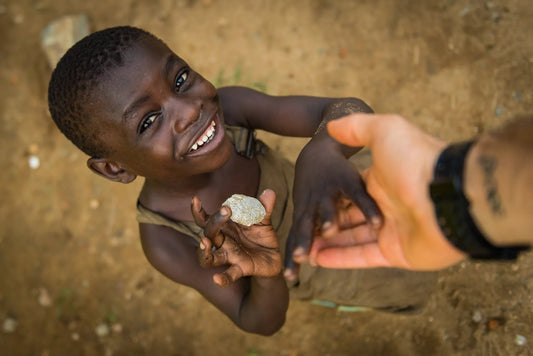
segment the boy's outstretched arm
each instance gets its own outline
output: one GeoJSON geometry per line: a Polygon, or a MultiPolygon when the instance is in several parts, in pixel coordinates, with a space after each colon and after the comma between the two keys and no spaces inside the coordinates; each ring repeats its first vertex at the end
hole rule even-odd
{"type": "Polygon", "coordinates": [[[286,276],[290,279],[295,278],[297,267],[292,257],[294,251],[298,262],[305,261],[313,238],[317,221],[320,227],[333,232],[336,231],[336,202],[339,197],[344,196],[358,205],[369,220],[379,224],[381,219],[377,206],[367,193],[363,182],[351,163],[346,159],[361,149],[342,145],[330,137],[324,125],[329,121],[356,112],[372,112],[372,109],[359,99],[353,98],[338,99],[304,96],[285,96],[279,97],[271,96],[246,88],[236,87],[220,88],[219,93],[224,111],[224,117],[229,124],[245,126],[251,128],[260,129],[286,136],[313,137],[297,159],[294,186],[294,212],[293,225],[288,238],[285,258],[286,276]]]}

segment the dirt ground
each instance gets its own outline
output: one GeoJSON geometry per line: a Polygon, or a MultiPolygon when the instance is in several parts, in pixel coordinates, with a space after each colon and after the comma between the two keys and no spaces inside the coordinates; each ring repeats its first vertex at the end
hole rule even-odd
{"type": "MultiPolygon", "coordinates": [[[[116,1],[0,0],[0,138],[1,142],[0,269],[0,355],[289,355],[530,355],[533,342],[533,259],[529,253],[514,263],[499,264],[467,262],[441,272],[438,287],[424,312],[410,317],[370,312],[348,313],[300,301],[292,301],[284,328],[271,338],[242,333],[194,291],[170,282],[149,266],[141,251],[133,209],[140,182],[129,185],[113,184],[89,172],[85,157],[58,132],[47,113],[46,90],[51,71],[40,47],[40,32],[49,22],[67,14],[87,13],[93,30],[121,24],[137,25],[156,33],[215,85],[239,84],[264,90],[270,94],[298,94],[360,97],[379,112],[398,112],[434,135],[450,140],[464,139],[504,123],[516,115],[533,112],[533,3],[529,0],[490,1],[446,0],[368,0],[354,1],[300,0],[289,1],[267,0],[120,0],[116,1]],[[28,161],[31,154],[40,158],[40,167],[31,170],[28,161]]],[[[262,135],[271,145],[294,159],[305,140],[262,135]]]]}

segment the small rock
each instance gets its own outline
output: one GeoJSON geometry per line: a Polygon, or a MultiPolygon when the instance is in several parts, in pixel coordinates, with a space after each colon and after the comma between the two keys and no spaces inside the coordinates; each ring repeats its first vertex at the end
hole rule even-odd
{"type": "Polygon", "coordinates": [[[99,206],[99,201],[96,199],[91,199],[91,201],[89,203],[90,208],[94,210],[98,208],[99,206]]]}
{"type": "Polygon", "coordinates": [[[115,333],[121,333],[123,329],[122,325],[120,323],[116,323],[112,325],[111,330],[115,333]]]}
{"type": "Polygon", "coordinates": [[[38,301],[40,305],[44,307],[49,307],[51,304],[52,306],[52,300],[47,290],[43,288],[41,288],[39,292],[39,294],[38,301]]]}
{"type": "Polygon", "coordinates": [[[495,330],[500,324],[500,322],[499,321],[495,319],[492,319],[488,321],[487,325],[490,331],[491,330],[495,330]]]}
{"type": "Polygon", "coordinates": [[[13,333],[16,329],[18,325],[18,321],[16,319],[8,317],[8,318],[5,319],[3,323],[3,331],[6,333],[13,333]]]}
{"type": "Polygon", "coordinates": [[[518,334],[515,337],[515,344],[519,346],[525,346],[527,343],[527,338],[525,336],[518,334]]]}
{"type": "Polygon", "coordinates": [[[77,341],[79,341],[80,337],[81,336],[77,333],[75,332],[71,334],[71,336],[72,340],[77,341]]]}
{"type": "Polygon", "coordinates": [[[234,194],[221,205],[230,207],[232,213],[230,219],[235,222],[243,225],[250,226],[258,223],[262,221],[266,213],[264,208],[260,201],[255,198],[240,194],[234,194]]]}
{"type": "Polygon", "coordinates": [[[30,144],[28,148],[28,152],[32,155],[34,155],[38,153],[38,150],[39,148],[37,144],[30,144]]]}
{"type": "Polygon", "coordinates": [[[22,24],[24,21],[24,16],[21,14],[19,14],[15,16],[13,20],[15,24],[20,25],[18,24],[22,24]]]}
{"type": "Polygon", "coordinates": [[[87,16],[83,14],[82,15],[70,16],[64,16],[47,25],[41,33],[41,46],[45,53],[51,68],[54,68],[59,60],[68,49],[77,42],[90,33],[89,26],[89,21],[87,16]]]}
{"type": "Polygon", "coordinates": [[[499,107],[495,109],[495,115],[497,116],[501,116],[503,114],[504,110],[502,107],[499,107]]]}
{"type": "Polygon", "coordinates": [[[35,169],[39,168],[40,164],[40,160],[37,156],[33,155],[29,157],[28,162],[29,166],[31,169],[35,169]]]}
{"type": "Polygon", "coordinates": [[[95,329],[95,334],[96,332],[97,336],[102,337],[109,335],[110,329],[108,325],[104,323],[100,323],[95,329]]]}
{"type": "Polygon", "coordinates": [[[483,317],[480,311],[474,311],[472,315],[472,320],[476,323],[480,323],[482,321],[483,317]]]}

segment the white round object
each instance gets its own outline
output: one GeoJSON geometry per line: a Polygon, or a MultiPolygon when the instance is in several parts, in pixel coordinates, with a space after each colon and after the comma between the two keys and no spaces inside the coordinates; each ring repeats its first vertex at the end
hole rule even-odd
{"type": "Polygon", "coordinates": [[[266,212],[263,206],[259,200],[255,198],[240,194],[234,194],[229,198],[221,205],[227,206],[232,210],[231,220],[242,225],[249,226],[261,222],[266,214],[266,212]]]}
{"type": "Polygon", "coordinates": [[[37,169],[40,165],[40,161],[38,157],[33,155],[29,157],[28,163],[31,169],[37,169]]]}

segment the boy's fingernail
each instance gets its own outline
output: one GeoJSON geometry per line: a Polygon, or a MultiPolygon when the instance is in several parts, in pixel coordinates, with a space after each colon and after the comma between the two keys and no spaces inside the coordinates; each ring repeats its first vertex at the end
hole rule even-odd
{"type": "Polygon", "coordinates": [[[333,224],[331,223],[333,222],[327,221],[323,223],[322,226],[322,230],[327,230],[332,227],[333,224]]]}
{"type": "Polygon", "coordinates": [[[290,269],[286,269],[284,272],[284,278],[290,281],[291,280],[293,280],[295,278],[294,271],[290,269]]]}
{"type": "Polygon", "coordinates": [[[375,216],[371,218],[370,222],[373,228],[375,229],[379,229],[381,227],[382,223],[382,218],[377,216],[375,216]]]}
{"type": "Polygon", "coordinates": [[[203,241],[202,243],[201,241],[199,246],[201,250],[204,250],[205,248],[205,244],[204,246],[203,241]]]}
{"type": "Polygon", "coordinates": [[[220,211],[220,213],[222,216],[226,216],[230,213],[229,212],[227,207],[222,207],[220,211]]]}
{"type": "Polygon", "coordinates": [[[293,255],[294,256],[301,256],[306,254],[306,252],[304,248],[302,247],[298,247],[294,250],[293,255]]]}

